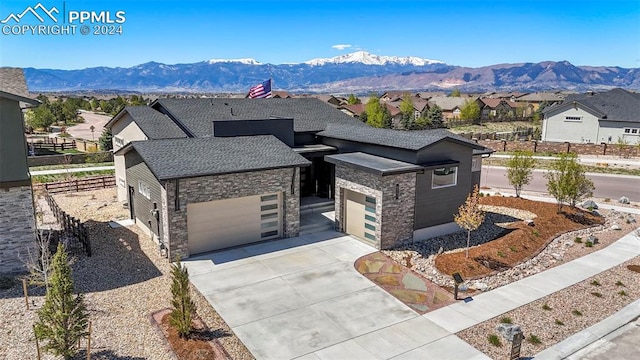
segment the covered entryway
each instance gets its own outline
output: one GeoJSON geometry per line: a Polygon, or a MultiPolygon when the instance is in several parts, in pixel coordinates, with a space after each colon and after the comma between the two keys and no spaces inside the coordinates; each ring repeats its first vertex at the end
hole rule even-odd
{"type": "Polygon", "coordinates": [[[377,224],[376,211],[376,198],[349,190],[345,190],[345,219],[346,225],[345,229],[348,234],[355,236],[369,243],[376,243],[376,228],[377,224]]]}
{"type": "Polygon", "coordinates": [[[188,245],[190,255],[270,239],[282,237],[282,197],[280,193],[276,193],[199,203],[187,204],[187,213],[188,245]]]}

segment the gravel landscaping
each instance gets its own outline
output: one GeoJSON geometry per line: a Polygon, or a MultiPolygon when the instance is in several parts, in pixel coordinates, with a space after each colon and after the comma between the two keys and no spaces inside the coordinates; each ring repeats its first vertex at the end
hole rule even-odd
{"type": "MultiPolygon", "coordinates": [[[[85,222],[90,232],[93,257],[79,256],[73,262],[74,279],[76,290],[84,293],[92,324],[92,359],[173,359],[173,355],[168,349],[162,334],[152,326],[150,319],[151,313],[170,306],[170,263],[161,257],[156,244],[150,240],[149,235],[135,226],[112,229],[106,223],[111,220],[128,218],[128,210],[117,203],[115,188],[80,193],[56,195],[55,199],[63,210],[85,222]]],[[[32,305],[30,310],[26,310],[21,286],[17,284],[9,289],[0,291],[0,345],[0,359],[36,359],[36,348],[33,336],[32,325],[36,318],[36,312],[44,300],[44,290],[30,287],[32,305]]],[[[219,335],[218,339],[232,359],[252,359],[253,357],[201,294],[192,288],[199,315],[212,331],[219,335]]],[[[43,222],[51,221],[49,215],[45,214],[43,222]]],[[[42,359],[54,359],[48,353],[42,359]]]]}

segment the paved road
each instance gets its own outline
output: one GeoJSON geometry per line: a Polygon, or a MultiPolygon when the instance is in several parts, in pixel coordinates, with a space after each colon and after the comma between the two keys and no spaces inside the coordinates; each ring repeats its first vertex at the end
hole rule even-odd
{"type": "MultiPolygon", "coordinates": [[[[635,176],[592,173],[587,173],[587,176],[593,181],[595,186],[594,197],[601,198],[619,199],[622,196],[626,196],[632,201],[640,201],[640,177],[635,176]]],[[[482,172],[481,185],[494,188],[514,189],[509,184],[506,175],[506,168],[502,167],[487,166],[483,166],[482,172]]],[[[525,187],[525,191],[530,191],[546,193],[546,180],[543,176],[546,170],[534,170],[533,178],[530,184],[525,187]]]]}
{"type": "Polygon", "coordinates": [[[111,119],[111,115],[104,115],[91,112],[83,110],[80,110],[80,116],[84,118],[85,122],[77,125],[72,126],[67,128],[67,132],[76,138],[81,138],[87,140],[95,140],[99,139],[102,133],[104,125],[111,119]],[[94,128],[93,134],[90,129],[93,124],[94,128]]]}

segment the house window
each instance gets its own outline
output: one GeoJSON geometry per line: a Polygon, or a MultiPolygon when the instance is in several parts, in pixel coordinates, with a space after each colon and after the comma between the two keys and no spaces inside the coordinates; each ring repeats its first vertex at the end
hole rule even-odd
{"type": "Polygon", "coordinates": [[[444,187],[455,186],[457,183],[457,166],[447,167],[437,168],[433,170],[432,183],[432,189],[440,188],[444,187]]]}
{"type": "Polygon", "coordinates": [[[145,183],[141,181],[139,181],[138,184],[138,189],[139,193],[145,197],[145,198],[150,199],[150,190],[149,186],[145,183]]]}
{"type": "Polygon", "coordinates": [[[581,122],[582,120],[582,116],[565,116],[565,121],[572,122],[581,122]]]}
{"type": "Polygon", "coordinates": [[[119,146],[120,147],[124,146],[124,139],[120,138],[122,137],[114,136],[113,139],[115,144],[119,146]]]}
{"type": "Polygon", "coordinates": [[[472,172],[474,172],[481,171],[482,163],[482,158],[478,156],[474,156],[472,159],[472,172]]]}
{"type": "Polygon", "coordinates": [[[640,129],[636,128],[625,128],[624,131],[625,134],[636,135],[638,135],[640,133],[640,129]]]}

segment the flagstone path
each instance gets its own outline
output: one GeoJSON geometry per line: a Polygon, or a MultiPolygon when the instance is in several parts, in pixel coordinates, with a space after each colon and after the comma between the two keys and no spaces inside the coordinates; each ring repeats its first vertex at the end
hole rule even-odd
{"type": "Polygon", "coordinates": [[[355,262],[355,268],[360,273],[421,315],[439,308],[455,303],[453,294],[445,290],[428,280],[420,276],[406,267],[399,264],[387,256],[379,252],[376,252],[360,258],[355,262]]]}

